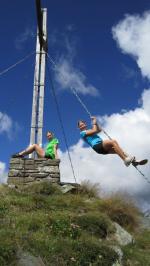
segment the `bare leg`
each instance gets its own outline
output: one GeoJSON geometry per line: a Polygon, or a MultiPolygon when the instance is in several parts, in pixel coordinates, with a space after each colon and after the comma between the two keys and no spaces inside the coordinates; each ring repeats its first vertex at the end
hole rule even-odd
{"type": "Polygon", "coordinates": [[[35,151],[37,153],[38,157],[44,158],[45,154],[44,150],[37,144],[34,144],[30,146],[25,150],[21,152],[18,153],[23,156],[24,156],[29,154],[35,151]]]}
{"type": "Polygon", "coordinates": [[[127,156],[124,151],[123,151],[119,145],[116,140],[104,140],[103,143],[103,148],[110,154],[117,154],[122,160],[126,160],[125,159],[127,156]]]}

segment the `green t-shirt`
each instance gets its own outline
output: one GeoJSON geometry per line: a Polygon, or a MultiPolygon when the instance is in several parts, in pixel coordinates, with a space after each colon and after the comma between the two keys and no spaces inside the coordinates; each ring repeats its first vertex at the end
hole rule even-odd
{"type": "Polygon", "coordinates": [[[49,141],[45,149],[45,155],[47,156],[49,155],[53,158],[51,159],[55,159],[54,146],[55,145],[59,143],[58,139],[54,138],[53,139],[49,141]]]}

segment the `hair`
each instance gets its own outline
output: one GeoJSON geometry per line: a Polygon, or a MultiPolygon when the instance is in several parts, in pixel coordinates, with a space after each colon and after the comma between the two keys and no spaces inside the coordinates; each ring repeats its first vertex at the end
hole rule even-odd
{"type": "Polygon", "coordinates": [[[78,128],[81,122],[86,124],[87,123],[83,120],[79,120],[77,123],[78,128]]]}
{"type": "Polygon", "coordinates": [[[54,137],[54,133],[53,132],[48,130],[46,133],[47,136],[48,133],[52,134],[53,138],[54,137]]]}

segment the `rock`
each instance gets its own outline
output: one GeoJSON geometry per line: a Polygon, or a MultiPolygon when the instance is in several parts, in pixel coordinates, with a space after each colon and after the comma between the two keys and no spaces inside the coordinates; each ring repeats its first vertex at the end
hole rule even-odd
{"type": "Polygon", "coordinates": [[[122,246],[128,245],[129,243],[133,243],[134,241],[133,237],[123,228],[118,224],[114,222],[114,225],[116,229],[116,231],[114,235],[115,240],[122,246]]]}
{"type": "Polygon", "coordinates": [[[19,173],[19,170],[10,170],[9,173],[9,177],[13,177],[11,176],[17,177],[19,173]]]}
{"type": "Polygon", "coordinates": [[[15,185],[24,184],[25,183],[32,182],[36,179],[33,177],[29,177],[31,176],[27,177],[9,177],[8,182],[9,185],[13,185],[11,184],[15,185]]]}
{"type": "Polygon", "coordinates": [[[59,178],[51,177],[49,176],[45,178],[44,177],[43,181],[49,181],[51,183],[59,183],[60,179],[59,181],[59,178]]]}
{"type": "Polygon", "coordinates": [[[45,265],[40,257],[36,257],[27,252],[22,252],[24,251],[19,250],[17,254],[17,257],[18,261],[16,265],[19,266],[45,266],[45,265]]]}
{"type": "Polygon", "coordinates": [[[25,164],[23,169],[27,171],[28,170],[36,170],[36,169],[35,165],[31,164],[25,164]]]}
{"type": "Polygon", "coordinates": [[[23,164],[23,159],[19,158],[11,158],[10,163],[11,164],[23,164]]]}
{"type": "Polygon", "coordinates": [[[48,172],[49,173],[50,172],[55,173],[59,173],[59,170],[57,166],[53,166],[52,165],[48,166],[38,167],[38,170],[41,171],[42,170],[44,172],[48,172]]]}
{"type": "Polygon", "coordinates": [[[48,173],[45,173],[42,172],[38,173],[30,173],[30,176],[36,178],[46,178],[48,175],[48,173]]]}
{"type": "Polygon", "coordinates": [[[17,187],[17,186],[13,184],[8,184],[8,187],[12,189],[18,188],[17,187]]]}
{"type": "Polygon", "coordinates": [[[10,169],[19,170],[24,169],[24,167],[22,163],[18,164],[20,163],[10,163],[10,169]]]}
{"type": "Polygon", "coordinates": [[[121,264],[117,261],[111,266],[122,266],[122,264],[121,264]]]}
{"type": "Polygon", "coordinates": [[[120,247],[116,246],[111,246],[112,249],[118,254],[119,258],[120,259],[116,261],[112,266],[120,266],[122,261],[123,255],[123,253],[120,247]]]}
{"type": "Polygon", "coordinates": [[[63,194],[76,190],[76,187],[75,187],[70,184],[66,184],[60,187],[60,188],[63,194]]]}
{"type": "Polygon", "coordinates": [[[60,160],[58,159],[53,160],[49,159],[47,161],[46,159],[43,163],[44,166],[50,166],[50,165],[54,166],[58,166],[60,162],[60,160]]]}

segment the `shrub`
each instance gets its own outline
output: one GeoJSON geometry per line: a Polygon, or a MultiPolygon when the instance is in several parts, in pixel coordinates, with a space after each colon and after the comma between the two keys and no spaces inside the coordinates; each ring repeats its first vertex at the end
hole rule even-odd
{"type": "Polygon", "coordinates": [[[113,264],[118,258],[118,256],[115,251],[110,248],[109,247],[102,244],[98,240],[91,238],[84,238],[86,239],[82,239],[75,243],[75,250],[77,253],[76,257],[77,263],[76,265],[89,266],[87,265],[102,266],[108,266],[113,265],[113,264]]]}
{"type": "Polygon", "coordinates": [[[102,238],[106,238],[108,234],[113,233],[115,229],[110,220],[105,214],[101,214],[94,212],[96,213],[90,213],[90,212],[83,215],[77,216],[76,215],[75,221],[82,229],[93,235],[96,235],[102,238]]]}
{"type": "Polygon", "coordinates": [[[79,188],[79,194],[85,195],[90,198],[95,198],[99,197],[100,191],[100,189],[99,184],[93,184],[89,181],[85,181],[83,182],[82,182],[79,188]]]}
{"type": "Polygon", "coordinates": [[[150,265],[150,251],[149,253],[150,247],[150,230],[146,230],[142,232],[137,233],[139,234],[135,236],[135,243],[133,244],[128,245],[124,247],[123,248],[124,257],[123,258],[123,265],[127,266],[134,265],[146,266],[150,265]]]}
{"type": "Polygon", "coordinates": [[[12,263],[15,261],[15,258],[17,247],[15,240],[15,236],[13,232],[7,228],[0,230],[0,265],[6,266],[9,265],[16,265],[12,263]]]}
{"type": "Polygon", "coordinates": [[[35,232],[39,230],[41,230],[46,227],[48,218],[47,217],[44,213],[39,211],[34,211],[36,212],[26,213],[22,213],[21,215],[14,218],[15,227],[19,234],[21,231],[24,235],[24,232],[29,233],[35,232]]]}
{"type": "Polygon", "coordinates": [[[105,212],[111,219],[119,224],[124,227],[130,229],[134,230],[137,227],[138,223],[139,211],[137,207],[135,205],[130,199],[131,198],[128,199],[123,196],[117,194],[105,199],[99,204],[99,210],[105,212]]]}
{"type": "Polygon", "coordinates": [[[21,191],[27,193],[37,194],[48,195],[57,194],[61,194],[61,192],[57,184],[53,184],[47,181],[44,181],[42,182],[31,184],[26,187],[25,186],[21,188],[21,191]]]}
{"type": "Polygon", "coordinates": [[[23,195],[19,194],[17,195],[9,196],[7,200],[8,200],[9,204],[9,205],[12,210],[17,212],[18,211],[22,212],[25,211],[31,211],[35,209],[36,208],[35,201],[34,203],[33,199],[31,195],[23,195]]]}
{"type": "MultiPolygon", "coordinates": [[[[64,239],[60,238],[60,239],[54,242],[53,243],[52,249],[50,251],[51,255],[48,262],[48,265],[54,266],[57,265],[66,266],[70,266],[74,265],[74,264],[74,261],[72,265],[72,258],[76,257],[74,256],[76,255],[74,250],[73,249],[72,241],[69,239],[64,239]]],[[[79,264],[75,264],[76,265],[78,265],[79,264]]]]}
{"type": "Polygon", "coordinates": [[[84,198],[80,195],[75,195],[68,194],[64,195],[59,195],[51,196],[47,197],[47,202],[49,205],[49,209],[51,210],[55,210],[70,211],[77,212],[84,211],[86,209],[86,205],[87,205],[84,198]]]}
{"type": "Polygon", "coordinates": [[[67,213],[56,213],[58,214],[52,213],[54,214],[50,214],[52,215],[48,217],[48,226],[51,234],[52,234],[58,238],[58,237],[62,237],[66,238],[75,239],[79,238],[79,237],[81,233],[80,227],[72,222],[70,217],[69,217],[67,213]]]}
{"type": "Polygon", "coordinates": [[[101,244],[101,242],[95,238],[91,238],[87,236],[88,237],[77,239],[79,240],[71,240],[73,239],[59,237],[59,239],[55,239],[51,237],[51,239],[46,238],[45,240],[41,237],[36,237],[36,241],[32,239],[32,245],[37,248],[36,249],[36,253],[38,249],[39,251],[41,256],[45,258],[45,261],[46,265],[53,266],[59,265],[64,266],[87,266],[91,265],[96,266],[109,266],[113,264],[118,258],[118,255],[110,248],[105,245],[101,244]]]}
{"type": "Polygon", "coordinates": [[[3,218],[6,214],[7,212],[8,214],[8,204],[4,201],[0,201],[0,218],[3,218]]]}

